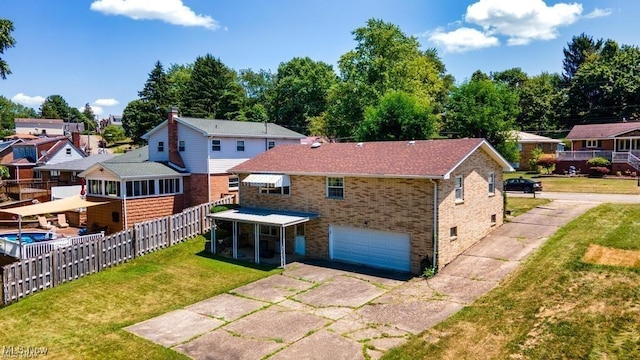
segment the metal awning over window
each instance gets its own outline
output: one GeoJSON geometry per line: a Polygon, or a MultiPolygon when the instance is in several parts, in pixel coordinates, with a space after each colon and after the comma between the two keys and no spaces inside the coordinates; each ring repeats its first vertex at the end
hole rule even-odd
{"type": "Polygon", "coordinates": [[[279,187],[283,187],[290,186],[290,180],[288,175],[280,174],[251,174],[241,181],[245,184],[248,184],[252,186],[262,186],[279,187]]]}

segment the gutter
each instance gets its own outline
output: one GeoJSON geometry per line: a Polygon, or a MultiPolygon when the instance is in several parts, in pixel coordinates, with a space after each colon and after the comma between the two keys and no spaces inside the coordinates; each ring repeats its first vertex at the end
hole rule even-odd
{"type": "Polygon", "coordinates": [[[428,179],[433,183],[434,187],[433,204],[433,229],[432,233],[433,245],[433,267],[437,272],[438,266],[438,183],[432,179],[428,179]]]}

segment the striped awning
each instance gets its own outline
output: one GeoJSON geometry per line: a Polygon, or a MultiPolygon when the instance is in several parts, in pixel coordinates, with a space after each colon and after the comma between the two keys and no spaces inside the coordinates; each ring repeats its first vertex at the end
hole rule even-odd
{"type": "Polygon", "coordinates": [[[290,180],[288,175],[280,174],[251,174],[241,181],[252,186],[262,186],[281,187],[290,186],[290,180]]]}

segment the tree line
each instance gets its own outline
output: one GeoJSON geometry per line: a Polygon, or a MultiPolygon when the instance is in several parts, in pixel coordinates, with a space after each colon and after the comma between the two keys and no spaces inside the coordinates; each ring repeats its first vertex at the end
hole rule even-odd
{"type": "Polygon", "coordinates": [[[478,70],[467,79],[457,84],[434,49],[421,50],[418,40],[403,33],[398,26],[378,19],[369,19],[365,26],[352,31],[357,46],[340,57],[336,70],[329,64],[306,57],[297,57],[280,64],[276,71],[244,69],[236,71],[211,54],[202,55],[189,64],[172,64],[166,69],[160,61],[156,62],[136,99],[128,103],[123,113],[123,125],[127,135],[142,144],[142,135],[166,119],[169,107],[178,105],[182,117],[211,118],[245,121],[273,122],[304,134],[325,136],[343,141],[409,140],[439,137],[485,137],[509,160],[517,160],[517,148],[511,130],[545,132],[569,129],[575,124],[630,120],[637,118],[640,92],[640,51],[637,46],[617,44],[614,40],[595,39],[584,33],[573,37],[563,50],[563,74],[545,72],[531,77],[519,68],[486,74],[478,70]]]}

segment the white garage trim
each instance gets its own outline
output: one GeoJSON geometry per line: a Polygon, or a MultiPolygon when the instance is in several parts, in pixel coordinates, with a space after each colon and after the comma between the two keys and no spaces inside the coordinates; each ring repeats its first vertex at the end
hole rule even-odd
{"type": "Polygon", "coordinates": [[[329,225],[329,255],[332,260],[336,260],[376,267],[408,272],[411,270],[410,254],[410,238],[409,234],[388,232],[368,229],[333,225],[329,225]]]}

